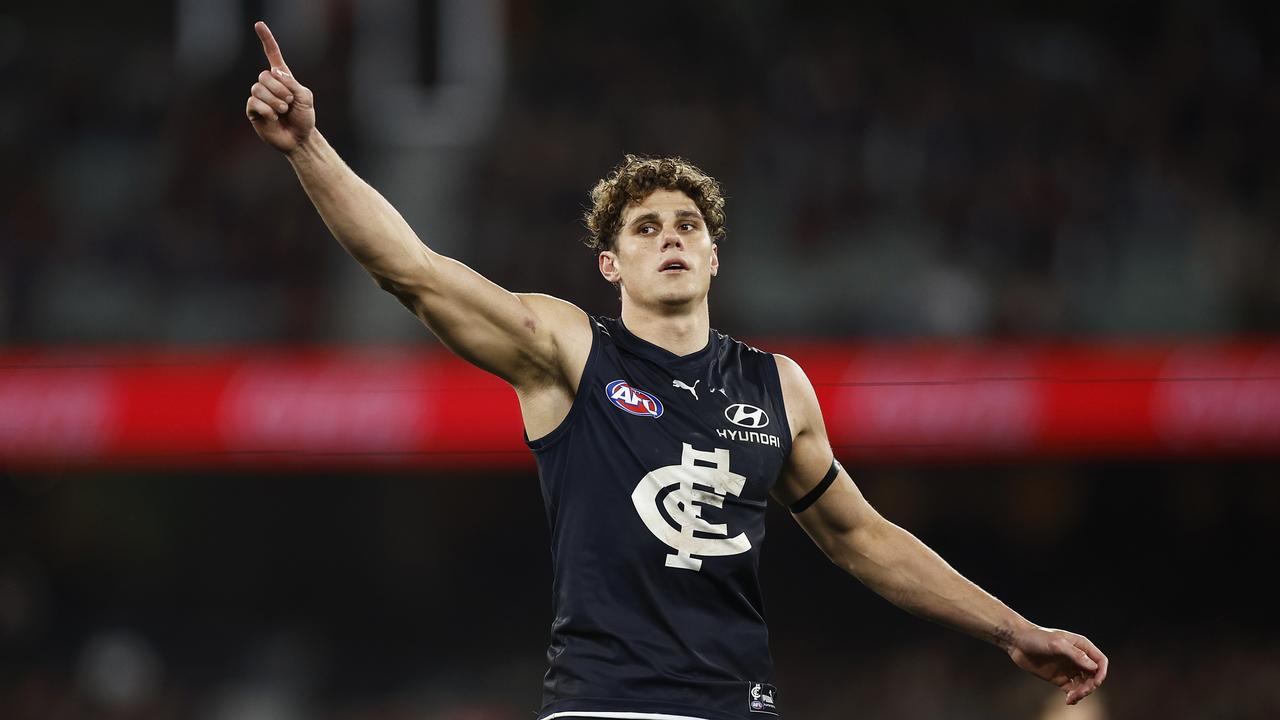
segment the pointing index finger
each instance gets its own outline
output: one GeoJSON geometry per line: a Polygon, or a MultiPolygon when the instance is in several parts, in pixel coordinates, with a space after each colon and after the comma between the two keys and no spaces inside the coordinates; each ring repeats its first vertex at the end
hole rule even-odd
{"type": "Polygon", "coordinates": [[[262,21],[258,21],[254,27],[257,34],[262,44],[264,52],[272,68],[278,68],[288,71],[288,68],[283,58],[279,47],[276,41],[266,23],[262,21]]]}

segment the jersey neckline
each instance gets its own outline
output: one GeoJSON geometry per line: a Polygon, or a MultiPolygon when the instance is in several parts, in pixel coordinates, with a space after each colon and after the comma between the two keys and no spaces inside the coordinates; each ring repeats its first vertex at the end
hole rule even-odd
{"type": "Polygon", "coordinates": [[[632,333],[625,325],[621,317],[617,319],[618,336],[614,341],[619,341],[631,352],[654,362],[667,365],[671,364],[688,365],[700,363],[713,354],[716,345],[715,340],[718,333],[713,329],[709,329],[707,343],[703,348],[687,355],[677,355],[666,349],[641,338],[632,333]]]}

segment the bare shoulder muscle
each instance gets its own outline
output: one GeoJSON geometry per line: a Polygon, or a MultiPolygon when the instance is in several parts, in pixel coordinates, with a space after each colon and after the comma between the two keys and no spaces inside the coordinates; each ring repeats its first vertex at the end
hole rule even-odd
{"type": "Polygon", "coordinates": [[[540,322],[551,336],[555,351],[557,377],[549,379],[564,385],[570,392],[576,392],[591,346],[592,336],[589,319],[585,312],[572,303],[549,295],[537,293],[517,293],[516,296],[535,318],[532,322],[540,322]]]}
{"type": "Polygon", "coordinates": [[[581,309],[570,303],[544,294],[517,294],[518,298],[552,337],[555,349],[555,370],[537,381],[514,384],[519,402],[527,436],[531,439],[540,438],[559,426],[567,416],[577,392],[591,348],[592,334],[589,317],[581,309]]]}
{"type": "Polygon", "coordinates": [[[787,416],[792,432],[792,450],[774,494],[779,501],[788,504],[802,497],[829,469],[833,456],[817,396],[812,384],[798,363],[786,356],[775,354],[787,416]]]}

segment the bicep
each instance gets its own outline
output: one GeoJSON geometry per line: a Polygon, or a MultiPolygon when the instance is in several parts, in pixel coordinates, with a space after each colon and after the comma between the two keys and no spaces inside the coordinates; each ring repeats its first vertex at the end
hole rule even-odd
{"type": "Polygon", "coordinates": [[[834,454],[829,442],[820,406],[812,386],[797,364],[779,355],[779,370],[794,435],[790,454],[774,492],[774,498],[791,509],[799,500],[805,507],[792,515],[826,554],[835,561],[840,553],[839,548],[852,542],[857,532],[874,526],[881,516],[870,506],[844,467],[835,462],[836,475],[824,489],[820,486],[833,466],[834,454]]]}
{"type": "Polygon", "coordinates": [[[775,499],[788,507],[803,498],[819,484],[831,466],[834,455],[828,440],[820,405],[812,385],[799,365],[786,356],[775,355],[789,425],[792,431],[791,448],[773,493],[775,499]]]}
{"type": "Polygon", "coordinates": [[[420,281],[408,287],[384,287],[410,309],[452,351],[469,362],[518,386],[540,379],[559,375],[565,366],[564,349],[579,344],[584,336],[589,345],[590,331],[585,314],[570,303],[549,296],[512,293],[489,280],[459,261],[431,252],[420,281]]]}
{"type": "Polygon", "coordinates": [[[804,439],[802,435],[793,445],[793,458],[797,444],[811,447],[801,447],[801,454],[784,474],[785,485],[774,496],[787,505],[796,521],[829,558],[843,566],[849,548],[856,547],[863,532],[876,526],[881,517],[868,502],[845,468],[833,458],[831,450],[824,437],[820,441],[815,437],[804,439]],[[818,459],[825,457],[827,465],[824,470],[818,459]],[[834,478],[827,477],[834,470],[834,478]]]}
{"type": "Polygon", "coordinates": [[[841,467],[834,482],[811,506],[793,515],[796,521],[831,560],[846,569],[852,569],[850,553],[863,546],[863,540],[870,537],[867,533],[878,527],[883,518],[872,508],[847,472],[841,467]]]}

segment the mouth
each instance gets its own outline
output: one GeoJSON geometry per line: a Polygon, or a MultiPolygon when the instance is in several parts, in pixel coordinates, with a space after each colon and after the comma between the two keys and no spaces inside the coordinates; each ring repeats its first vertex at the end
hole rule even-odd
{"type": "Polygon", "coordinates": [[[689,269],[687,265],[682,261],[674,259],[663,262],[658,271],[663,274],[674,274],[688,271],[689,269]]]}

